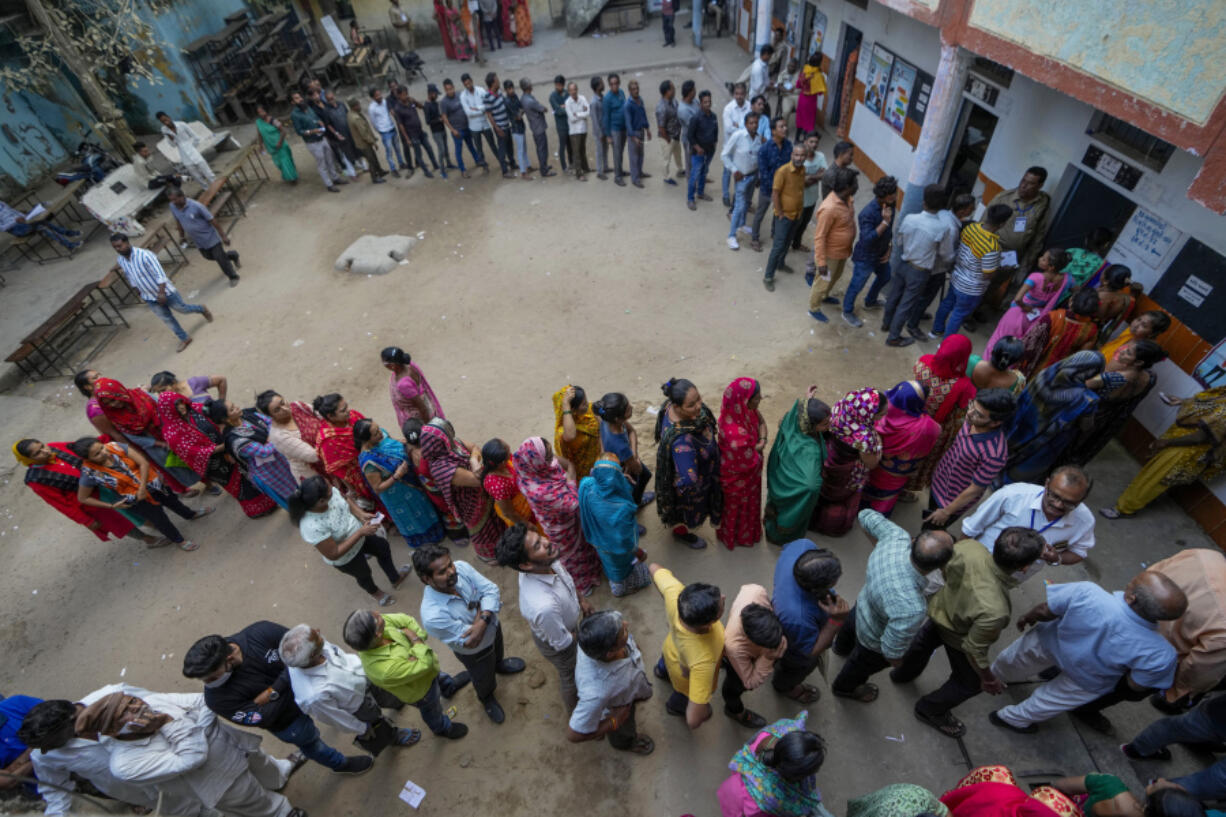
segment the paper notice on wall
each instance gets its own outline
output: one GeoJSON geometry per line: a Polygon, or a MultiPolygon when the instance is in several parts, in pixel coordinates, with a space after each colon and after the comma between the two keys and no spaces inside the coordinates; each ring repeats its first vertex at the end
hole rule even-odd
{"type": "Polygon", "coordinates": [[[1177,293],[1178,297],[1198,307],[1202,305],[1205,296],[1198,292],[1186,283],[1177,293]]]}
{"type": "Polygon", "coordinates": [[[1210,295],[1214,287],[1212,285],[1195,275],[1190,275],[1185,283],[1186,287],[1191,289],[1202,296],[1206,297],[1210,295]]]}

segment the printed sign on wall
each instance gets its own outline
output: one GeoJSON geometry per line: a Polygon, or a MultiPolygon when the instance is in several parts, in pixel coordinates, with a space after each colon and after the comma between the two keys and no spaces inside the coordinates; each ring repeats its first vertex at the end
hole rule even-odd
{"type": "Polygon", "coordinates": [[[889,85],[889,79],[895,56],[878,44],[874,44],[866,81],[865,106],[880,118],[882,114],[889,85]]]}
{"type": "Polygon", "coordinates": [[[916,78],[916,68],[901,60],[896,60],[893,66],[884,114],[884,118],[898,133],[902,134],[916,78]]]}

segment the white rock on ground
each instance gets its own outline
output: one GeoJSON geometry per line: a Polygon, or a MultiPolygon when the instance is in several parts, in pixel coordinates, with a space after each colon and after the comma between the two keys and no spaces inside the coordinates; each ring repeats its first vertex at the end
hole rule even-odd
{"type": "Polygon", "coordinates": [[[383,236],[363,235],[347,247],[337,258],[333,268],[339,271],[348,271],[359,274],[386,274],[396,267],[405,258],[418,239],[409,236],[395,235],[383,236]]]}

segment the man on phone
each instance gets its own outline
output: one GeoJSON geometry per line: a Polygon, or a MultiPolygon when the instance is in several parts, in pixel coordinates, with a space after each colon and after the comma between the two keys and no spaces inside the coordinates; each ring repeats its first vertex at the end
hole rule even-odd
{"type": "Polygon", "coordinates": [[[834,552],[818,546],[808,539],[798,539],[784,547],[776,564],[772,601],[773,607],[782,625],[788,648],[776,663],[772,683],[775,690],[796,701],[806,705],[814,703],[821,697],[818,688],[803,682],[819,664],[823,654],[831,645],[850,612],[848,602],[837,595],[834,586],[841,575],[841,564],[834,552]]]}

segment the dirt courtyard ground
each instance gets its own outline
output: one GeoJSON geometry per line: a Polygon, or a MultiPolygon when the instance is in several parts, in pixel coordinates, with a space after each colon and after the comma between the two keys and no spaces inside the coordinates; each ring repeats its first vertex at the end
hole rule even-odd
{"type": "MultiPolygon", "coordinates": [[[[632,399],[645,460],[654,462],[648,407],[660,403],[659,384],[674,375],[693,379],[714,411],[729,380],[742,374],[760,379],[772,441],[781,415],[814,382],[829,402],[854,386],[889,386],[909,376],[915,356],[936,345],[888,350],[872,318],[858,331],[840,322],[817,326],[805,312],[807,290],[799,276],[782,275],[773,294],[759,284],[766,255],[726,249],[727,222],[717,201],[689,212],[680,188],[663,186],[656,143],[648,144],[647,190],[560,178],[531,183],[480,177],[353,184],[328,196],[300,144],[294,150],[304,179],[297,187],[267,184],[232,235],[243,260],[242,285],[230,290],[213,265],[197,256],[175,282],[187,300],[210,304],[217,321],[184,320],[196,343],[177,356],[168,330],[143,306],[124,311],[132,326],[109,345],[93,367],[128,384],[144,383],[156,371],[227,376],[232,399],[245,405],[266,387],[303,401],[333,390],[391,430],[395,425],[378,350],[400,344],[422,365],[460,437],[479,443],[497,435],[516,445],[527,436],[553,434],[550,394],[567,383],[581,384],[592,397],[619,390],[632,399]],[[380,278],[333,271],[337,253],[362,233],[415,235],[425,233],[406,263],[380,278]]],[[[352,581],[325,566],[280,513],[252,522],[227,495],[215,501],[219,513],[188,528],[200,551],[146,550],[128,540],[103,544],[56,514],[25,489],[9,460],[0,475],[0,548],[7,566],[0,578],[0,692],[71,698],[120,680],[160,691],[197,691],[180,673],[183,651],[201,634],[232,632],[258,619],[315,624],[335,643],[347,612],[370,603],[352,581]]],[[[499,682],[507,723],[492,726],[468,688],[451,701],[472,733],[454,744],[428,735],[413,749],[386,752],[363,780],[339,780],[317,765],[304,768],[286,789],[292,801],[318,816],[409,813],[395,796],[407,778],[427,789],[421,813],[713,815],[728,759],[751,734],[717,712],[695,735],[663,712],[666,684],[639,711],[640,730],[656,739],[656,754],[646,759],[614,752],[603,742],[573,745],[564,741],[564,715],[552,670],[535,651],[518,611],[515,574],[481,567],[502,589],[507,652],[527,659],[529,672],[499,682]]],[[[826,736],[830,756],[818,780],[830,809],[842,815],[846,800],[890,782],[909,780],[941,793],[975,762],[1007,762],[1040,778],[1103,769],[1139,779],[1108,738],[1080,733],[1063,717],[1032,737],[1001,734],[985,718],[1001,702],[982,696],[959,710],[970,730],[964,742],[949,741],[915,722],[909,710],[915,698],[944,681],[940,658],[913,688],[895,689],[883,678],[881,699],[870,707],[826,696],[810,708],[810,726],[826,736]]],[[[1192,522],[1166,501],[1134,523],[1099,523],[1099,545],[1086,564],[1048,576],[1053,582],[1092,578],[1115,590],[1138,569],[1187,545],[1213,546],[1192,522]]],[[[711,581],[731,598],[743,582],[770,583],[777,550],[766,543],[732,553],[715,546],[697,553],[674,544],[649,508],[643,547],[685,581],[711,581]]],[[[64,379],[19,386],[1,396],[8,439],[70,440],[89,432],[82,398],[64,379]]],[[[623,610],[648,661],[658,656],[667,623],[654,589],[615,602],[603,584],[592,603],[623,610]]],[[[1114,445],[1095,464],[1094,507],[1111,501],[1136,468],[1114,445]]],[[[841,540],[822,541],[844,560],[842,594],[853,598],[862,581],[868,541],[855,531],[841,540]]],[[[746,700],[770,721],[802,708],[763,689],[746,700]]],[[[1113,710],[1122,736],[1153,719],[1153,712],[1143,704],[1113,710]]],[[[651,108],[659,80],[700,75],[654,69],[637,76],[651,108]]],[[[391,610],[418,615],[421,588],[411,578],[391,610]]],[[[1014,597],[1019,612],[1042,599],[1042,583],[1033,581],[1014,597]]],[[[918,509],[906,505],[896,521],[917,530],[918,509]]],[[[445,669],[458,672],[459,664],[445,647],[438,650],[445,669]]],[[[325,728],[330,743],[348,750],[348,738],[325,728]]],[[[421,727],[417,713],[407,708],[399,723],[421,727]]],[[[391,539],[397,560],[410,559],[401,539],[391,539]]],[[[282,755],[287,749],[268,736],[265,748],[282,755]]],[[[1025,685],[1005,693],[1014,700],[1026,695],[1025,685]]]]}

